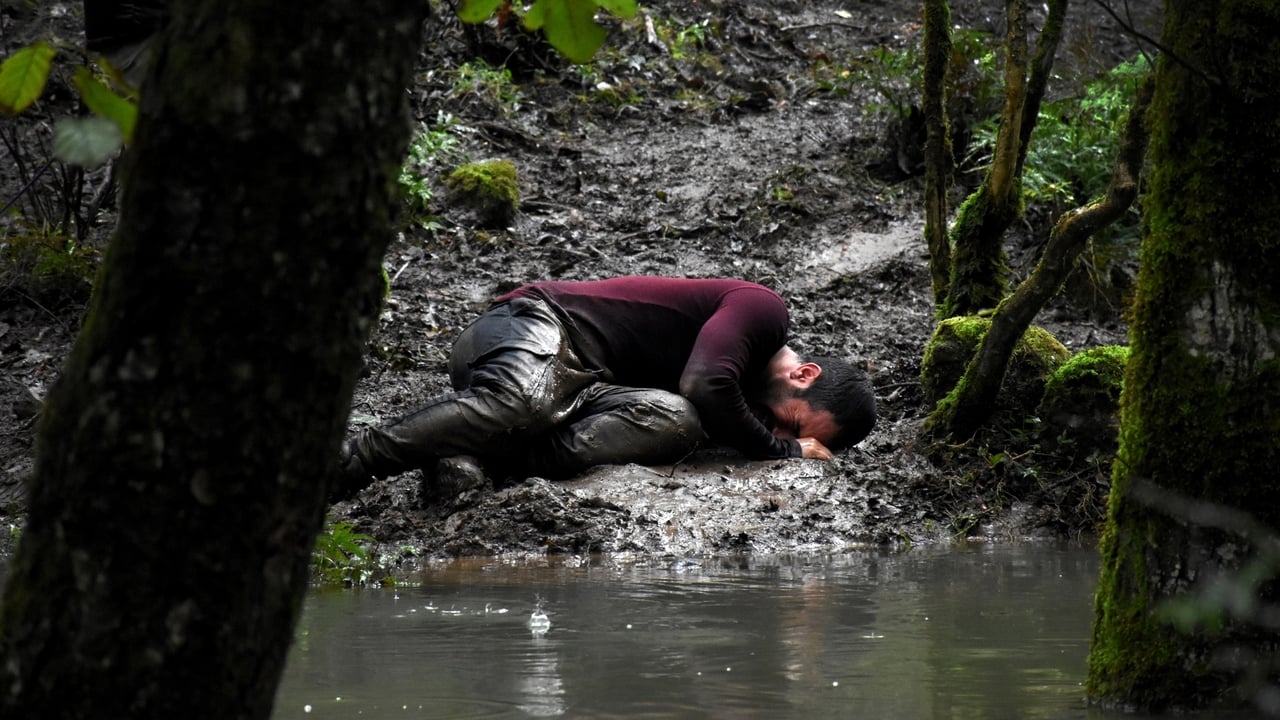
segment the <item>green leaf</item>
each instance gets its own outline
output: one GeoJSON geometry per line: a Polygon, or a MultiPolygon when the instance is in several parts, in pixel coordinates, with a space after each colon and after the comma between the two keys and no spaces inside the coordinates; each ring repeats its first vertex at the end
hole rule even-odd
{"type": "Polygon", "coordinates": [[[526,27],[537,29],[535,25],[530,25],[530,16],[537,16],[548,40],[554,48],[572,62],[579,63],[589,62],[598,48],[602,46],[607,34],[593,19],[598,5],[596,0],[537,0],[525,18],[526,27]]]}
{"type": "Polygon", "coordinates": [[[462,0],[457,11],[459,19],[468,23],[480,23],[485,21],[495,13],[503,3],[503,0],[462,0]]]}
{"type": "Polygon", "coordinates": [[[638,11],[638,3],[633,0],[597,0],[597,4],[603,9],[620,18],[632,18],[638,11]]]}
{"type": "Polygon", "coordinates": [[[94,59],[94,63],[107,77],[114,92],[135,103],[139,98],[138,90],[125,76],[124,72],[115,66],[104,57],[99,56],[94,59]]]}
{"type": "Polygon", "coordinates": [[[96,167],[107,161],[122,146],[122,138],[120,130],[116,123],[106,118],[94,116],[95,117],[63,119],[55,125],[54,148],[54,155],[64,162],[89,168],[96,167]]]}
{"type": "Polygon", "coordinates": [[[546,4],[542,2],[535,2],[534,5],[527,9],[523,19],[525,27],[530,30],[535,31],[541,29],[545,23],[545,12],[546,4]]]}
{"type": "Polygon", "coordinates": [[[31,105],[40,96],[46,83],[56,51],[49,43],[41,41],[21,49],[0,64],[0,109],[9,114],[17,114],[31,105]]]}
{"type": "Polygon", "coordinates": [[[82,66],[76,70],[73,80],[86,106],[94,113],[115,123],[125,144],[130,143],[137,115],[137,108],[133,103],[117,94],[93,75],[89,68],[82,66]]]}

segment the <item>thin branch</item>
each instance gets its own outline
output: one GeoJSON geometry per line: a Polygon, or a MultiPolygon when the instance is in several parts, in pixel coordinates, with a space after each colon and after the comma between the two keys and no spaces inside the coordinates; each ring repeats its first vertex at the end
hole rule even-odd
{"type": "Polygon", "coordinates": [[[1125,495],[1139,503],[1179,520],[1204,528],[1212,528],[1236,535],[1274,552],[1280,550],[1280,538],[1274,528],[1241,509],[1190,496],[1162,486],[1143,478],[1133,478],[1125,495]]]}
{"type": "MultiPolygon", "coordinates": [[[[1160,52],[1198,76],[1213,87],[1219,87],[1223,84],[1221,80],[1210,75],[1204,70],[1189,63],[1164,46],[1157,40],[1143,33],[1135,28],[1131,21],[1127,21],[1119,16],[1106,0],[1093,0],[1095,4],[1099,6],[1113,18],[1125,32],[1154,47],[1160,52]]],[[[1126,10],[1128,5],[1126,0],[1126,10]]]]}
{"type": "Polygon", "coordinates": [[[32,186],[52,165],[54,161],[50,160],[40,167],[38,171],[32,175],[22,187],[18,189],[15,193],[0,209],[0,214],[2,214],[15,204],[32,186]]]}

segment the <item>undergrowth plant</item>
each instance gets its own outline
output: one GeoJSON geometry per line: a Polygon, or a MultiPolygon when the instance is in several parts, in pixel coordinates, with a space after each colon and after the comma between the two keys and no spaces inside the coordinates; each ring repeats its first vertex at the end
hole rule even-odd
{"type": "Polygon", "coordinates": [[[54,310],[82,304],[88,300],[101,255],[96,247],[79,241],[59,226],[49,223],[34,223],[23,220],[12,225],[9,230],[0,240],[0,294],[13,293],[46,309],[54,310]]]}
{"type": "Polygon", "coordinates": [[[518,85],[514,81],[511,71],[505,67],[495,67],[480,59],[475,59],[461,65],[452,72],[451,94],[455,98],[475,97],[505,114],[509,115],[518,111],[523,100],[523,96],[518,85]]]}
{"type": "Polygon", "coordinates": [[[438,172],[442,163],[452,158],[457,151],[460,134],[470,130],[460,125],[451,114],[439,112],[434,124],[420,122],[411,140],[398,180],[405,199],[410,220],[425,229],[432,229],[436,226],[431,211],[431,202],[434,196],[432,179],[438,172]]]}
{"type": "MultiPolygon", "coordinates": [[[[879,46],[860,57],[839,61],[823,56],[818,58],[810,68],[810,75],[820,90],[844,96],[870,88],[875,96],[865,106],[867,113],[887,118],[905,118],[918,106],[923,68],[921,47],[914,43],[899,47],[879,46]]],[[[952,37],[952,51],[947,81],[948,111],[953,124],[969,125],[998,111],[1000,106],[1002,81],[997,60],[998,39],[988,33],[970,30],[957,30],[952,37]]]]}
{"type": "Polygon", "coordinates": [[[679,60],[695,58],[706,46],[708,40],[714,33],[714,29],[709,18],[683,25],[675,20],[656,16],[653,21],[653,26],[656,36],[667,48],[672,58],[679,60]]]}
{"type": "Polygon", "coordinates": [[[130,143],[136,121],[138,92],[121,72],[104,59],[71,44],[54,40],[42,40],[17,50],[0,64],[0,112],[11,115],[22,113],[41,97],[59,54],[77,57],[71,81],[84,104],[93,114],[88,116],[63,118],[56,122],[54,145],[56,155],[67,163],[87,167],[95,167],[109,160],[121,146],[130,143]]]}
{"type": "Polygon", "coordinates": [[[115,184],[112,169],[91,170],[109,161],[131,138],[136,116],[137,92],[111,63],[71,43],[48,38],[17,49],[0,63],[0,114],[19,117],[0,128],[0,144],[18,181],[16,193],[0,198],[0,210],[8,221],[0,241],[0,292],[15,293],[46,308],[85,301],[98,263],[98,250],[89,245],[92,230],[98,223],[100,210],[112,200],[115,184]],[[45,93],[51,77],[57,75],[78,92],[78,102],[91,113],[75,115],[73,107],[55,93],[45,93]]]}
{"type": "MultiPolygon", "coordinates": [[[[1140,56],[1088,82],[1080,94],[1047,102],[1041,108],[1038,121],[1030,142],[1022,178],[1023,195],[1028,212],[1042,212],[1054,218],[1069,208],[1082,206],[1103,195],[1109,183],[1122,129],[1136,90],[1150,70],[1148,60],[1140,56]]],[[[1140,239],[1139,201],[1120,219],[1095,235],[1080,260],[1093,286],[1105,288],[1111,284],[1112,269],[1135,257],[1140,239]]],[[[987,161],[995,140],[998,122],[993,118],[980,124],[975,131],[974,154],[987,161]]]]}
{"type": "Polygon", "coordinates": [[[371,558],[363,545],[374,542],[372,537],[355,531],[352,523],[345,521],[328,523],[323,531],[318,535],[312,555],[313,578],[318,584],[356,587],[385,581],[386,571],[371,558]]]}
{"type": "MultiPolygon", "coordinates": [[[[1118,66],[1087,84],[1081,94],[1044,103],[1029,146],[1022,182],[1025,199],[1028,204],[1047,204],[1065,208],[1086,204],[1104,193],[1109,182],[1122,128],[1135,91],[1151,68],[1145,58],[1139,57],[1118,66]]],[[[989,152],[994,145],[997,119],[993,118],[977,126],[978,152],[989,152]]]]}

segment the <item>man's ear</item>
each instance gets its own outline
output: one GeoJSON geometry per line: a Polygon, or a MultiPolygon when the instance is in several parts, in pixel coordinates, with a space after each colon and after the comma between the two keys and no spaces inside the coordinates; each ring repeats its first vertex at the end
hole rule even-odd
{"type": "Polygon", "coordinates": [[[804,362],[795,367],[790,373],[790,377],[794,380],[798,380],[803,385],[807,387],[817,380],[822,372],[822,368],[817,364],[813,362],[804,362]]]}

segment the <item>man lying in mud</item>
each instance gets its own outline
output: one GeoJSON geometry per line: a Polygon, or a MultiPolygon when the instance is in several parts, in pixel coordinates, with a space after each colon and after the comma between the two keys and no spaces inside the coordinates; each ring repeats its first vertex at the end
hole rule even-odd
{"type": "Polygon", "coordinates": [[[448,363],[454,392],[440,395],[398,419],[358,431],[344,443],[333,499],[347,498],[376,479],[422,467],[429,495],[440,493],[432,484],[439,475],[463,470],[483,481],[477,463],[492,477],[569,477],[595,465],[628,463],[663,464],[680,460],[706,440],[735,449],[750,459],[812,458],[825,459],[866,437],[875,423],[875,399],[866,374],[843,360],[825,357],[802,359],[786,344],[790,318],[782,298],[772,290],[744,280],[625,277],[597,281],[532,283],[502,295],[459,336],[448,363]]]}

